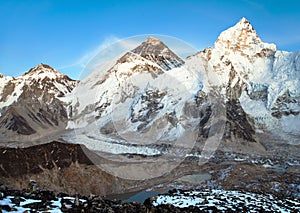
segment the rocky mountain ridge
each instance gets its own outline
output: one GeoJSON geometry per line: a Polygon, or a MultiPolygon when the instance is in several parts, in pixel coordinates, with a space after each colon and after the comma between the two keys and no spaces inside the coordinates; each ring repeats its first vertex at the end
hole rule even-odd
{"type": "Polygon", "coordinates": [[[40,64],[21,76],[16,78],[8,77],[2,77],[0,80],[1,89],[0,94],[0,111],[1,115],[0,120],[0,130],[3,136],[0,141],[4,142],[10,138],[10,140],[15,140],[19,138],[23,135],[38,135],[37,137],[45,136],[49,132],[63,129],[66,124],[68,117],[65,105],[61,98],[70,93],[77,84],[77,81],[71,79],[67,76],[60,73],[48,65],[40,64]]]}
{"type": "MultiPolygon", "coordinates": [[[[242,18],[236,25],[221,33],[215,43],[213,48],[208,48],[186,59],[181,59],[160,40],[150,37],[139,46],[122,56],[111,69],[99,79],[88,78],[80,83],[72,80],[47,65],[41,64],[19,77],[15,78],[1,76],[0,81],[1,94],[0,96],[1,128],[6,138],[19,138],[23,135],[33,135],[45,128],[66,130],[85,128],[94,124],[100,126],[101,132],[112,133],[119,130],[109,128],[113,124],[117,124],[115,120],[111,121],[107,120],[113,109],[117,108],[117,102],[125,102],[129,99],[140,105],[137,112],[132,111],[131,125],[135,125],[139,130],[146,130],[157,121],[164,118],[173,122],[167,124],[163,134],[172,135],[180,119],[184,102],[175,104],[173,108],[166,108],[167,102],[178,102],[175,97],[172,101],[165,88],[158,88],[158,84],[169,81],[181,86],[180,90],[185,90],[188,99],[192,99],[201,93],[206,97],[212,88],[218,88],[224,101],[227,119],[224,137],[230,140],[258,141],[254,134],[258,132],[269,132],[275,128],[280,129],[279,133],[298,135],[298,130],[292,123],[299,124],[299,91],[300,85],[299,81],[300,59],[299,52],[291,53],[277,50],[275,44],[263,43],[248,20],[242,18]],[[169,100],[152,96],[147,108],[139,100],[149,93],[148,89],[167,95],[169,100]],[[86,91],[89,91],[90,97],[85,97],[86,91]],[[13,132],[17,133],[17,137],[13,137],[13,132]],[[141,84],[141,79],[146,79],[141,84]],[[151,87],[156,80],[156,85],[151,87]]],[[[289,139],[295,142],[294,137],[289,139]]]]}

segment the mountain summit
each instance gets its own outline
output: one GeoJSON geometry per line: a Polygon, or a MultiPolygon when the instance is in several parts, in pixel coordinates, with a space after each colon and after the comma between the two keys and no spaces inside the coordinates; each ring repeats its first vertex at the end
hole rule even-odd
{"type": "MultiPolygon", "coordinates": [[[[275,45],[271,44],[267,44],[267,45],[262,42],[254,28],[246,18],[242,18],[237,24],[221,33],[216,42],[215,43],[215,47],[219,49],[229,49],[234,51],[245,50],[247,49],[253,52],[257,49],[259,49],[259,45],[264,44],[265,48],[269,49],[276,50],[276,49],[275,45]]],[[[247,51],[247,52],[248,56],[251,52],[247,51]]]]}
{"type": "Polygon", "coordinates": [[[139,46],[131,51],[132,52],[141,56],[153,62],[158,64],[161,67],[166,70],[169,70],[176,67],[179,67],[184,64],[184,61],[165,45],[163,42],[156,38],[152,37],[148,37],[146,41],[145,41],[139,46]]]}
{"type": "Polygon", "coordinates": [[[34,80],[42,79],[46,79],[44,78],[51,79],[68,78],[68,80],[72,80],[65,75],[64,75],[55,69],[50,66],[46,64],[40,63],[42,64],[39,64],[35,67],[31,68],[30,70],[23,74],[21,78],[30,79],[36,79],[34,80]]]}

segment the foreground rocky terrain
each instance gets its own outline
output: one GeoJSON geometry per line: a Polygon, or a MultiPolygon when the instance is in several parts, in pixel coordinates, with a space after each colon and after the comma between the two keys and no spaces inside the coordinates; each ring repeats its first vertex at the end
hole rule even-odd
{"type": "MultiPolygon", "coordinates": [[[[262,209],[276,211],[296,211],[300,201],[300,186],[299,159],[283,158],[278,156],[268,157],[264,156],[252,158],[251,156],[217,151],[213,157],[206,164],[199,166],[199,156],[192,154],[173,171],[167,175],[145,181],[124,180],[107,173],[92,163],[83,150],[85,146],[67,144],[60,142],[54,142],[47,144],[39,145],[28,148],[0,148],[1,158],[0,181],[2,185],[2,198],[0,206],[3,210],[24,209],[28,208],[43,211],[51,209],[55,212],[59,210],[66,212],[75,212],[83,209],[87,212],[124,212],[146,212],[147,208],[157,212],[171,212],[207,210],[227,210],[251,210],[258,211],[262,209]],[[125,203],[104,199],[105,194],[109,199],[128,199],[128,196],[138,195],[140,191],[159,192],[167,191],[170,189],[176,189],[164,195],[150,198],[144,205],[137,203],[125,203]],[[81,194],[78,206],[74,204],[75,197],[62,194],[62,192],[73,195],[77,193],[81,194]],[[15,198],[21,199],[21,206],[17,206],[15,198]],[[32,188],[31,182],[36,184],[36,189],[32,188]],[[101,195],[101,197],[88,198],[95,195],[101,195]],[[55,192],[47,192],[48,188],[55,192]],[[276,203],[277,207],[271,209],[276,203]],[[226,205],[229,201],[232,205],[226,205]],[[242,198],[244,195],[247,202],[242,198]]],[[[147,196],[136,199],[140,202],[146,200],[147,196]]]]}
{"type": "Polygon", "coordinates": [[[296,199],[283,197],[282,198],[266,194],[259,194],[237,191],[215,190],[200,190],[194,191],[172,190],[167,193],[146,199],[143,203],[133,202],[123,202],[120,200],[109,200],[99,196],[91,195],[87,197],[76,194],[72,196],[62,193],[56,195],[53,192],[44,190],[28,191],[9,190],[2,187],[0,197],[0,210],[7,212],[24,212],[28,211],[49,212],[125,212],[199,212],[226,212],[231,211],[254,212],[296,212],[300,210],[300,201],[296,199]]]}

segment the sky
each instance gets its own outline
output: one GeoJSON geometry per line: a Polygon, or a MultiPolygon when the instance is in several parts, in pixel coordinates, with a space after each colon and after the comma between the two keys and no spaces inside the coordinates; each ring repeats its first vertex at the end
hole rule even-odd
{"type": "Polygon", "coordinates": [[[87,64],[100,50],[121,39],[138,35],[155,34],[175,37],[186,42],[199,51],[213,45],[219,34],[224,30],[232,26],[244,16],[248,19],[264,42],[275,43],[280,50],[293,51],[300,50],[300,0],[212,0],[208,1],[196,0],[172,0],[155,0],[147,1],[139,0],[135,1],[131,0],[118,1],[112,0],[100,0],[96,1],[82,0],[0,0],[0,72],[6,76],[18,76],[40,63],[48,64],[63,73],[77,80],[87,64]]]}

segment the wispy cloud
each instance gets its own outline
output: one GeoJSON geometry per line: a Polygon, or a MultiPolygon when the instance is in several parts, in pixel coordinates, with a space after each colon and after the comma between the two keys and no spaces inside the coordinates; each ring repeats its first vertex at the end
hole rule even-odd
{"type": "Polygon", "coordinates": [[[70,68],[75,67],[85,68],[90,61],[101,51],[106,49],[107,48],[111,45],[119,41],[120,40],[118,37],[114,36],[108,36],[110,37],[106,37],[103,42],[94,49],[84,54],[73,63],[59,67],[58,69],[66,69],[70,68]]]}
{"type": "Polygon", "coordinates": [[[75,79],[82,79],[86,77],[90,74],[98,69],[102,70],[105,69],[109,69],[113,62],[124,52],[129,51],[133,49],[138,45],[140,41],[134,37],[123,39],[121,39],[115,36],[109,36],[104,39],[102,43],[90,51],[87,52],[77,59],[73,63],[58,67],[58,69],[67,72],[67,70],[72,70],[74,76],[74,71],[77,71],[75,79]]]}
{"type": "Polygon", "coordinates": [[[257,2],[250,0],[241,0],[244,2],[250,5],[251,6],[256,8],[257,9],[264,9],[264,6],[261,4],[257,2]]]}

